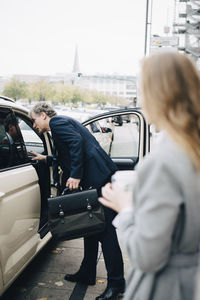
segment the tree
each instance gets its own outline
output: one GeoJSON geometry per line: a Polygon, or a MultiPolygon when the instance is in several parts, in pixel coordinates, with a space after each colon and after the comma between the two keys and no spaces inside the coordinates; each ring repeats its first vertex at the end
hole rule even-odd
{"type": "Polygon", "coordinates": [[[24,82],[20,82],[18,79],[14,78],[12,78],[11,81],[6,84],[5,85],[3,89],[3,94],[8,97],[13,98],[15,100],[21,99],[22,98],[26,98],[27,94],[27,89],[28,85],[24,82]]]}
{"type": "Polygon", "coordinates": [[[73,95],[73,91],[71,86],[65,85],[61,83],[59,83],[55,85],[55,93],[53,99],[56,102],[61,102],[63,104],[67,102],[71,102],[71,100],[73,95]]]}
{"type": "Polygon", "coordinates": [[[95,103],[101,105],[108,103],[106,102],[111,102],[109,101],[110,97],[109,95],[107,96],[106,96],[102,93],[98,92],[93,92],[93,103],[95,103]]]}
{"type": "Polygon", "coordinates": [[[74,89],[71,101],[74,105],[75,104],[79,102],[83,102],[83,96],[81,90],[77,88],[74,88],[74,89]]]}
{"type": "Polygon", "coordinates": [[[86,104],[90,104],[94,103],[93,94],[90,90],[82,90],[82,99],[83,105],[86,104]]]}
{"type": "Polygon", "coordinates": [[[54,96],[55,92],[54,86],[51,85],[46,81],[43,79],[29,85],[29,90],[28,97],[30,100],[41,101],[46,101],[50,100],[51,101],[54,96]]]}

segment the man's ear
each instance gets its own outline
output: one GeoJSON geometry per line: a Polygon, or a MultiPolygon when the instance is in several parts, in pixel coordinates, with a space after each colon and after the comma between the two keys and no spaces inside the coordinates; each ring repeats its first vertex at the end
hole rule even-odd
{"type": "Polygon", "coordinates": [[[45,112],[41,112],[41,116],[43,120],[45,120],[47,116],[45,112]]]}

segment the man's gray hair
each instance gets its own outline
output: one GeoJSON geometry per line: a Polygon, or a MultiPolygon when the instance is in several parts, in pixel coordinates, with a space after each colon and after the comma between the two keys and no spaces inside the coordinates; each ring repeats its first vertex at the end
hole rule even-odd
{"type": "Polygon", "coordinates": [[[46,115],[50,117],[50,118],[56,115],[57,114],[53,107],[48,103],[46,102],[41,102],[37,103],[30,111],[30,115],[33,112],[34,113],[38,115],[39,115],[43,112],[47,114],[46,115]]]}

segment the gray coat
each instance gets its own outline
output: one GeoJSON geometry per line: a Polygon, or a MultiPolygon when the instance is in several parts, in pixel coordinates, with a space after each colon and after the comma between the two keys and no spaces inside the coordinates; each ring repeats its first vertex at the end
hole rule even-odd
{"type": "Polygon", "coordinates": [[[187,154],[166,135],[164,135],[154,151],[143,160],[139,165],[137,169],[137,180],[134,187],[134,207],[133,212],[129,211],[119,214],[118,217],[119,237],[126,249],[130,259],[132,268],[129,273],[125,296],[124,300],[192,300],[194,295],[194,289],[198,258],[198,253],[200,238],[200,172],[195,170],[187,154]]]}

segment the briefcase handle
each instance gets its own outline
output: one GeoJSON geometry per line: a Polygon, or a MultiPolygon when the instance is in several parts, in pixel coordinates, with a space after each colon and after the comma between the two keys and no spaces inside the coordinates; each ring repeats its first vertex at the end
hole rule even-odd
{"type": "Polygon", "coordinates": [[[74,193],[83,191],[83,189],[80,185],[78,188],[79,189],[76,189],[70,190],[69,187],[67,187],[62,191],[61,196],[69,194],[73,194],[74,193]]]}

